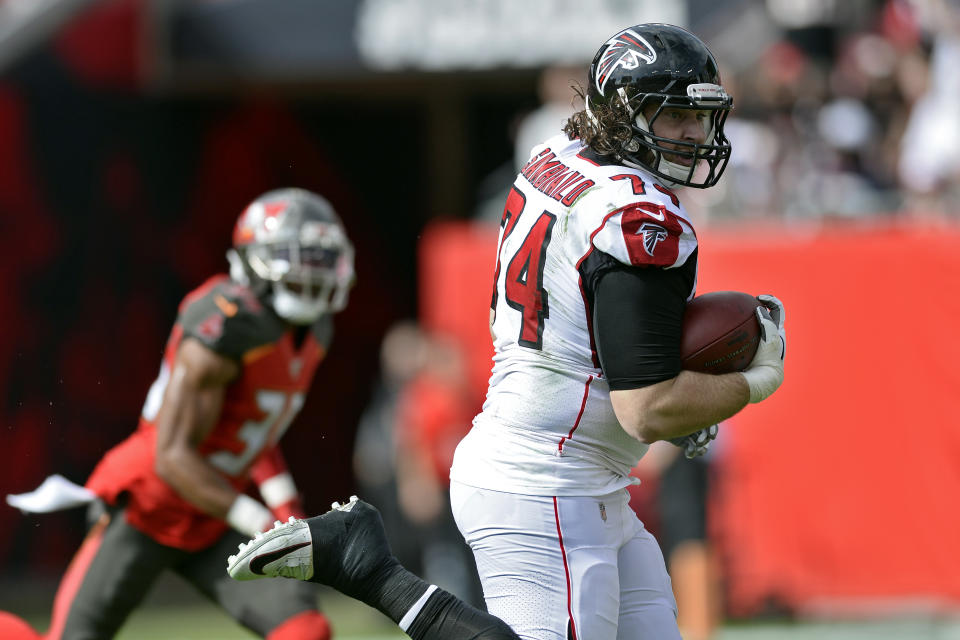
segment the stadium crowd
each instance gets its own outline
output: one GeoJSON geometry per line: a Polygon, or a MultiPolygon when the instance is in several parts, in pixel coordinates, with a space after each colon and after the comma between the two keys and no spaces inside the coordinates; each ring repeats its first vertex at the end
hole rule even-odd
{"type": "Polygon", "coordinates": [[[715,219],[774,217],[789,220],[820,218],[862,218],[874,215],[957,215],[956,198],[960,189],[960,152],[955,142],[960,131],[960,113],[955,106],[960,98],[960,83],[952,72],[960,61],[960,4],[947,0],[887,0],[868,13],[855,29],[840,25],[787,29],[754,59],[724,75],[737,101],[728,128],[734,151],[725,179],[714,189],[691,194],[689,207],[715,219]]]}

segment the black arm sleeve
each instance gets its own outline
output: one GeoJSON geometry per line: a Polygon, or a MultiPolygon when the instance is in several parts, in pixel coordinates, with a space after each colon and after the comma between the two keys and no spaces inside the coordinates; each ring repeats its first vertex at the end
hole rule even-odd
{"type": "Polygon", "coordinates": [[[687,299],[695,284],[697,255],[695,251],[682,267],[671,269],[628,267],[601,253],[596,252],[595,264],[587,270],[591,277],[585,281],[592,290],[592,305],[593,333],[602,370],[612,390],[620,390],[644,387],[675,377],[681,370],[680,347],[683,316],[687,299]]]}

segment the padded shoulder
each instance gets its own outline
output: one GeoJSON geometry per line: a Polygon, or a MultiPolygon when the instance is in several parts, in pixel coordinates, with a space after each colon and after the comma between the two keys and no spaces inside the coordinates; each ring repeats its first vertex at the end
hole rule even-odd
{"type": "Polygon", "coordinates": [[[697,247],[696,235],[687,221],[668,208],[656,202],[636,201],[615,209],[607,214],[592,237],[592,243],[595,248],[610,255],[619,262],[629,266],[672,268],[682,266],[697,247]]]}
{"type": "Polygon", "coordinates": [[[248,288],[240,285],[225,277],[217,277],[210,280],[186,297],[180,307],[178,321],[185,336],[193,337],[215,352],[238,361],[242,360],[243,354],[254,348],[271,343],[280,338],[286,329],[285,325],[270,309],[266,308],[248,288]]]}
{"type": "Polygon", "coordinates": [[[577,164],[596,186],[583,196],[575,205],[573,212],[574,223],[589,241],[585,251],[595,249],[610,255],[618,262],[629,266],[644,267],[675,268],[684,265],[698,245],[694,228],[676,194],[663,186],[651,175],[641,170],[616,164],[603,164],[590,157],[586,149],[577,154],[577,164]]]}

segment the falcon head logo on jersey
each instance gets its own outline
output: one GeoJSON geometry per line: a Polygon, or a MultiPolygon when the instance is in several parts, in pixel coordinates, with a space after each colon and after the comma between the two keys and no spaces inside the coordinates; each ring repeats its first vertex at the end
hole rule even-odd
{"type": "Polygon", "coordinates": [[[596,88],[602,96],[607,81],[610,77],[613,70],[620,67],[628,70],[638,68],[642,62],[646,64],[651,64],[657,60],[657,53],[646,40],[632,30],[628,29],[616,35],[605,43],[605,48],[598,65],[596,77],[596,88]]]}
{"type": "Polygon", "coordinates": [[[644,249],[649,256],[653,257],[657,244],[661,241],[667,239],[667,230],[662,226],[651,223],[643,223],[637,231],[637,235],[642,235],[644,249]]]}

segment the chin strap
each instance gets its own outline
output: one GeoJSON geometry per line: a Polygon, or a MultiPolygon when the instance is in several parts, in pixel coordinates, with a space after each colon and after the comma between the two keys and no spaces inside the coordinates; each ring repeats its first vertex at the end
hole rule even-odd
{"type": "MultiPolygon", "coordinates": [[[[655,169],[662,174],[657,176],[660,182],[666,187],[670,189],[685,186],[683,183],[677,182],[665,176],[674,174],[669,171],[662,168],[664,164],[671,165],[677,167],[683,166],[668,162],[661,157],[661,161],[655,169]]],[[[617,159],[624,165],[633,168],[645,171],[651,170],[647,167],[621,157],[617,159]]],[[[683,167],[683,173],[685,178],[688,169],[689,168],[683,167]]]]}

